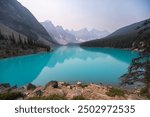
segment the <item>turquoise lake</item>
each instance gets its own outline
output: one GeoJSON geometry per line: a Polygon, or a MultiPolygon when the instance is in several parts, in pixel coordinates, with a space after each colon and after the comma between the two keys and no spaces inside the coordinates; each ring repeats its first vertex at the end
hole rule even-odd
{"type": "Polygon", "coordinates": [[[84,83],[95,83],[99,84],[99,83],[115,85],[119,84],[120,80],[119,77],[126,73],[131,62],[133,58],[137,57],[138,54],[135,52],[127,50],[114,49],[108,48],[90,48],[70,47],[64,46],[56,49],[53,52],[49,53],[42,53],[34,55],[30,55],[5,59],[0,59],[0,83],[10,83],[13,87],[13,85],[22,86],[29,83],[32,83],[36,85],[44,85],[48,82],[52,80],[60,81],[70,83],[74,83],[78,81],[80,81],[84,83]]]}

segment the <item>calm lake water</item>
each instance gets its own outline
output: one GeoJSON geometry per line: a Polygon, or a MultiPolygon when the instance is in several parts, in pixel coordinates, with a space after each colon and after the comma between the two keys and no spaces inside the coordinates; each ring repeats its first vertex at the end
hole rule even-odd
{"type": "Polygon", "coordinates": [[[1,59],[0,62],[0,83],[9,83],[12,85],[16,85],[20,86],[24,85],[28,83],[32,83],[38,85],[44,85],[48,82],[52,80],[63,81],[63,82],[72,83],[79,81],[86,83],[101,83],[106,84],[117,85],[120,81],[119,77],[128,71],[127,70],[127,69],[130,64],[132,59],[136,57],[137,57],[137,53],[132,51],[107,48],[88,48],[72,47],[68,47],[64,46],[56,49],[51,53],[44,53],[33,55],[24,56],[5,59],[1,59]]]}

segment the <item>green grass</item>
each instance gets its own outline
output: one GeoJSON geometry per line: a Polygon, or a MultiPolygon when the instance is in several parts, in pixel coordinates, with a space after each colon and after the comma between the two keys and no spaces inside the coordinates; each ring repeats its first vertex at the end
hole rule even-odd
{"type": "Polygon", "coordinates": [[[0,100],[15,100],[19,98],[23,98],[25,96],[20,92],[8,92],[6,93],[1,93],[0,96],[0,100]]]}
{"type": "Polygon", "coordinates": [[[107,93],[106,91],[106,95],[110,96],[111,97],[119,96],[120,97],[125,97],[125,91],[121,89],[117,88],[111,88],[107,93]]]}

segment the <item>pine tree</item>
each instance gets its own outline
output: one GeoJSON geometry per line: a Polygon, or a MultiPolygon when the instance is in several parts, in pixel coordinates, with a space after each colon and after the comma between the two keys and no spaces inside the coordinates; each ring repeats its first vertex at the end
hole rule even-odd
{"type": "Polygon", "coordinates": [[[2,33],[0,29],[0,38],[1,40],[5,39],[4,35],[2,33]]]}
{"type": "Polygon", "coordinates": [[[146,89],[148,89],[144,92],[148,93],[149,96],[150,94],[149,90],[150,88],[150,33],[148,32],[149,28],[145,28],[139,32],[139,35],[136,42],[133,45],[133,49],[138,49],[139,53],[139,57],[136,58],[132,60],[132,63],[129,68],[128,73],[122,76],[122,84],[124,84],[133,82],[133,83],[137,81],[141,81],[141,82],[145,83],[146,89]]]}
{"type": "Polygon", "coordinates": [[[0,39],[2,39],[2,34],[0,29],[0,39]]]}
{"type": "Polygon", "coordinates": [[[13,43],[16,44],[17,44],[17,40],[16,42],[14,34],[13,32],[11,38],[13,43]]]}

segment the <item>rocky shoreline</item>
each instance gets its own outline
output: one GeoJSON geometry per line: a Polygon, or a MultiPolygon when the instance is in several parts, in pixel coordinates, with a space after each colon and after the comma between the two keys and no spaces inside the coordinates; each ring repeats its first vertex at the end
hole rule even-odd
{"type": "Polygon", "coordinates": [[[101,85],[93,84],[83,84],[79,82],[75,84],[68,84],[64,82],[51,81],[44,86],[36,86],[30,83],[22,87],[17,88],[17,86],[15,86],[11,87],[10,84],[0,84],[0,98],[1,100],[5,99],[4,100],[10,99],[9,100],[17,99],[15,100],[65,100],[63,99],[68,100],[142,100],[147,98],[140,96],[140,89],[132,90],[125,90],[120,88],[116,88],[111,86],[107,86],[100,84],[101,85]]]}

